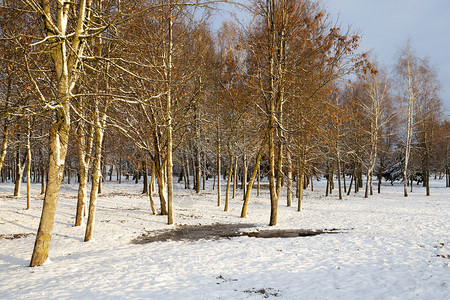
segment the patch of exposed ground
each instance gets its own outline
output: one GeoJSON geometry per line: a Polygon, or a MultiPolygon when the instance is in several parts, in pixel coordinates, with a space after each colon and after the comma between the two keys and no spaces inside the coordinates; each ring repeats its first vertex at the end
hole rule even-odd
{"type": "Polygon", "coordinates": [[[30,236],[34,236],[36,234],[32,233],[19,233],[17,234],[0,234],[0,240],[5,239],[9,239],[9,240],[21,238],[30,236]]]}
{"type": "Polygon", "coordinates": [[[270,288],[263,288],[261,289],[253,289],[245,290],[244,293],[259,295],[260,295],[265,298],[267,298],[272,297],[270,296],[276,297],[280,296],[280,292],[277,290],[270,288]]]}
{"type": "Polygon", "coordinates": [[[285,230],[281,229],[277,230],[269,229],[271,230],[248,230],[243,232],[242,229],[254,228],[255,224],[226,224],[217,223],[209,225],[181,225],[177,226],[173,229],[169,229],[160,231],[148,231],[130,242],[133,244],[142,244],[154,242],[173,241],[184,241],[215,240],[236,237],[242,237],[244,236],[258,238],[289,238],[311,236],[323,234],[341,233],[342,231],[335,229],[314,230],[302,229],[293,229],[285,230]]]}

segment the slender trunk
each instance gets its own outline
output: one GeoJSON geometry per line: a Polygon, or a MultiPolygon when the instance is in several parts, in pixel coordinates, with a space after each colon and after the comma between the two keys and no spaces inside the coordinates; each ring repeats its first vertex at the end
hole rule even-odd
{"type": "Polygon", "coordinates": [[[378,184],[378,194],[382,193],[381,192],[381,185],[382,177],[381,173],[379,173],[377,174],[378,184]]]}
{"type": "MultiPolygon", "coordinates": [[[[161,211],[161,215],[166,215],[168,214],[167,209],[165,195],[165,190],[163,166],[159,166],[156,171],[156,175],[158,186],[158,192],[160,200],[161,211]]],[[[157,165],[160,162],[156,162],[157,165]]]]}
{"type": "Polygon", "coordinates": [[[66,165],[67,167],[67,183],[70,184],[71,184],[71,164],[70,159],[66,165]]]}
{"type": "Polygon", "coordinates": [[[27,128],[27,141],[26,145],[27,155],[27,209],[30,209],[31,187],[31,158],[32,160],[31,153],[31,140],[30,142],[31,134],[31,127],[30,122],[28,119],[27,128]]]}
{"type": "Polygon", "coordinates": [[[373,172],[371,172],[370,177],[370,181],[369,185],[370,191],[370,195],[373,195],[373,172]]]}
{"type": "Polygon", "coordinates": [[[368,198],[369,193],[370,177],[370,170],[368,170],[366,176],[366,183],[365,194],[364,198],[368,198]]]}
{"type": "Polygon", "coordinates": [[[201,162],[200,151],[201,150],[197,149],[197,154],[195,170],[195,189],[197,194],[201,193],[200,192],[201,178],[201,162]]]}
{"type": "Polygon", "coordinates": [[[425,170],[424,174],[425,178],[424,177],[424,182],[426,182],[426,196],[430,196],[430,179],[429,181],[430,175],[430,159],[428,142],[426,140],[425,153],[425,170]]]}
{"type": "Polygon", "coordinates": [[[237,182],[238,178],[237,179],[238,174],[237,171],[238,165],[238,161],[237,157],[235,157],[234,162],[234,169],[233,186],[233,191],[232,198],[234,199],[236,195],[237,186],[237,182]]]}
{"type": "Polygon", "coordinates": [[[261,176],[260,161],[258,164],[257,184],[257,195],[259,198],[260,194],[260,186],[261,176]]]}
{"type": "Polygon", "coordinates": [[[330,194],[332,194],[332,192],[335,188],[334,179],[334,164],[331,164],[330,171],[330,194]]]}
{"type": "Polygon", "coordinates": [[[25,167],[25,161],[22,162],[21,151],[20,153],[20,148],[17,149],[16,158],[16,170],[14,192],[14,196],[18,197],[19,195],[20,197],[20,192],[23,174],[25,167]]]}
{"type": "Polygon", "coordinates": [[[205,189],[207,174],[207,166],[206,155],[203,155],[202,158],[203,165],[202,176],[202,190],[206,190],[205,189]]]}
{"type": "Polygon", "coordinates": [[[303,191],[303,182],[305,175],[304,170],[304,166],[300,160],[299,162],[299,166],[297,182],[298,196],[298,202],[297,211],[301,211],[302,209],[303,191]]]}
{"type": "Polygon", "coordinates": [[[341,183],[341,171],[340,158],[338,153],[337,166],[337,171],[338,183],[339,199],[341,200],[343,199],[341,183]]]}
{"type": "Polygon", "coordinates": [[[148,192],[148,172],[147,163],[144,159],[144,161],[142,161],[143,171],[143,189],[142,194],[147,194],[148,192]]]}
{"type": "Polygon", "coordinates": [[[352,183],[353,185],[355,171],[353,170],[352,174],[351,175],[349,187],[347,192],[347,196],[350,195],[352,188],[352,183]]]}
{"type": "Polygon", "coordinates": [[[86,139],[83,126],[79,126],[76,131],[77,140],[78,140],[77,146],[78,150],[79,177],[78,196],[75,222],[75,226],[80,226],[82,223],[82,219],[86,214],[85,210],[87,193],[87,186],[89,169],[90,159],[91,150],[93,142],[93,128],[91,125],[89,128],[88,134],[86,139]]]}
{"type": "Polygon", "coordinates": [[[277,219],[278,197],[276,192],[275,171],[275,167],[274,134],[274,116],[272,112],[269,123],[269,184],[271,204],[271,209],[269,225],[274,227],[277,223],[277,219]]]}
{"type": "MultiPolygon", "coordinates": [[[[405,155],[404,154],[405,160],[403,173],[404,183],[404,196],[407,197],[408,195],[407,189],[408,175],[408,167],[410,156],[411,145],[413,130],[414,121],[413,120],[414,116],[414,112],[415,96],[413,85],[413,77],[411,65],[411,60],[409,51],[408,47],[406,60],[407,66],[407,73],[408,78],[407,82],[408,100],[407,125],[406,132],[405,155]]],[[[412,190],[412,184],[411,187],[412,190]]]]}
{"type": "Polygon", "coordinates": [[[190,189],[190,163],[189,156],[187,155],[185,156],[186,160],[186,183],[187,189],[190,189]]]}
{"type": "Polygon", "coordinates": [[[172,157],[173,151],[172,128],[172,122],[170,117],[169,125],[167,131],[168,140],[167,155],[167,186],[168,194],[167,192],[168,197],[167,201],[168,207],[168,225],[170,225],[174,223],[173,214],[173,155],[172,157]]]}
{"type": "Polygon", "coordinates": [[[41,159],[41,163],[40,161],[41,167],[40,165],[41,179],[41,190],[40,194],[43,195],[45,194],[46,188],[46,174],[44,165],[42,161],[42,156],[41,159]]]}
{"type": "Polygon", "coordinates": [[[165,197],[165,190],[164,171],[164,167],[165,167],[161,161],[161,157],[160,134],[158,128],[154,128],[153,141],[155,151],[154,160],[154,164],[155,170],[158,186],[158,192],[160,200],[161,210],[161,215],[168,215],[166,204],[165,197]]]}
{"type": "Polygon", "coordinates": [[[246,189],[247,181],[247,176],[248,168],[247,164],[248,164],[246,155],[244,154],[243,162],[242,181],[242,187],[244,199],[245,199],[245,196],[247,188],[246,189]]]}
{"type": "Polygon", "coordinates": [[[255,166],[247,188],[245,194],[243,205],[241,213],[241,218],[245,218],[247,214],[247,210],[251,192],[257,174],[259,169],[261,159],[265,145],[266,141],[266,138],[263,142],[256,158],[255,166]]]}
{"type": "MultiPolygon", "coordinates": [[[[221,155],[220,136],[219,129],[217,131],[217,177],[218,175],[217,184],[217,206],[220,206],[221,204],[221,155]]],[[[218,127],[219,128],[219,124],[218,127]]]]}
{"type": "Polygon", "coordinates": [[[288,149],[287,154],[287,177],[287,206],[290,207],[291,207],[292,203],[292,161],[290,152],[288,149]]]}
{"type": "MultiPolygon", "coordinates": [[[[283,185],[283,178],[284,180],[283,171],[283,152],[284,146],[281,138],[279,142],[278,143],[278,155],[276,158],[276,190],[277,198],[279,199],[281,191],[281,189],[283,185]]],[[[283,136],[282,135],[282,132],[280,128],[279,131],[279,135],[283,136]]]]}
{"type": "Polygon", "coordinates": [[[151,176],[150,178],[148,191],[150,203],[151,209],[153,214],[155,215],[156,214],[155,203],[154,205],[153,194],[154,188],[155,170],[155,165],[154,160],[152,164],[151,176]]]}
{"type": "Polygon", "coordinates": [[[7,151],[8,141],[8,126],[9,125],[5,124],[3,132],[3,136],[1,149],[0,156],[0,170],[1,172],[4,163],[7,151]]]}
{"type": "Polygon", "coordinates": [[[122,159],[120,156],[119,161],[118,176],[118,181],[120,185],[122,181],[122,159]]]}
{"type": "Polygon", "coordinates": [[[229,166],[227,184],[226,193],[225,206],[224,211],[228,211],[229,203],[229,194],[231,182],[231,179],[233,171],[233,157],[231,149],[231,140],[230,142],[231,137],[230,135],[230,137],[228,140],[228,150],[230,162],[229,161],[229,166]]]}
{"type": "Polygon", "coordinates": [[[98,185],[98,194],[101,194],[102,192],[102,186],[104,179],[103,167],[104,163],[103,160],[103,156],[102,154],[102,158],[100,162],[100,179],[98,185]]]}
{"type": "MultiPolygon", "coordinates": [[[[95,154],[92,169],[92,180],[90,196],[88,217],[84,241],[87,242],[92,240],[93,236],[95,221],[96,213],[96,209],[97,199],[99,191],[99,186],[102,179],[102,171],[101,167],[102,155],[102,148],[104,133],[104,125],[106,121],[106,112],[102,112],[102,116],[99,116],[97,110],[95,118],[96,119],[95,134],[95,154]]],[[[97,109],[98,111],[98,103],[96,103],[97,109]]]]}
{"type": "Polygon", "coordinates": [[[344,193],[344,194],[347,193],[346,178],[345,170],[345,166],[344,164],[344,168],[342,176],[343,181],[344,193]]]}

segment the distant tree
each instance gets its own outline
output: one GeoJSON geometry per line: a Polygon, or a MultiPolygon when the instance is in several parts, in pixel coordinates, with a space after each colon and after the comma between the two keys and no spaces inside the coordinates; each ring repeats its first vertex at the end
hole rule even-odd
{"type": "MultiPolygon", "coordinates": [[[[414,142],[414,134],[418,128],[421,112],[436,99],[438,85],[435,72],[426,60],[416,56],[411,48],[410,42],[401,50],[395,70],[399,79],[400,90],[399,99],[403,105],[404,109],[404,117],[406,122],[404,136],[404,168],[403,172],[404,188],[404,196],[408,197],[407,187],[409,176],[414,176],[408,172],[411,156],[411,152],[414,142]]],[[[429,161],[430,149],[429,151],[430,143],[425,129],[423,138],[425,155],[425,160],[429,161]]],[[[425,165],[430,165],[427,161],[425,165]]],[[[421,123],[426,124],[426,122],[421,123]]]]}

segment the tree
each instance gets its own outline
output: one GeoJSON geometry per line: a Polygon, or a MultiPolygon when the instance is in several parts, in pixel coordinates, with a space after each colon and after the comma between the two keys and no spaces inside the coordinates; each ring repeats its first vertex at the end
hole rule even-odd
{"type": "Polygon", "coordinates": [[[365,198],[368,198],[369,194],[373,196],[373,175],[379,151],[379,145],[381,137],[382,129],[386,123],[390,121],[388,118],[383,120],[383,116],[386,116],[386,111],[389,107],[388,103],[389,91],[389,79],[386,71],[382,71],[382,73],[371,66],[368,71],[365,79],[366,97],[367,101],[361,101],[366,117],[369,122],[369,126],[366,131],[370,139],[368,154],[369,158],[366,175],[366,179],[365,198]]]}
{"type": "MultiPolygon", "coordinates": [[[[418,57],[413,53],[409,40],[407,44],[401,51],[395,70],[398,76],[401,89],[399,96],[399,100],[404,104],[405,109],[404,116],[406,124],[404,134],[404,167],[403,171],[404,189],[404,197],[408,196],[407,188],[408,178],[408,171],[411,155],[411,150],[415,141],[414,134],[417,129],[419,116],[426,106],[430,106],[433,101],[436,103],[435,99],[439,100],[437,96],[438,86],[435,72],[429,64],[427,60],[418,57]]],[[[429,157],[430,153],[429,148],[430,144],[426,135],[424,135],[423,140],[425,147],[425,161],[429,161],[429,157]]],[[[425,130],[423,133],[428,132],[425,130]]],[[[426,124],[426,122],[421,123],[426,124]]]]}

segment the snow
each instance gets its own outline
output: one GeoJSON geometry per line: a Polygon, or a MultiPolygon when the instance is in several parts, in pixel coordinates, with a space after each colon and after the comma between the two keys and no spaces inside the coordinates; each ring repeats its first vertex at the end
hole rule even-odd
{"type": "MultiPolygon", "coordinates": [[[[295,207],[286,207],[284,194],[280,200],[277,228],[268,227],[270,208],[268,191],[263,189],[260,197],[252,196],[246,220],[240,218],[242,193],[230,202],[230,212],[223,212],[223,207],[217,207],[216,192],[208,188],[199,195],[176,186],[174,203],[176,224],[204,225],[216,223],[241,223],[256,224],[258,229],[340,229],[342,233],[307,237],[266,239],[246,237],[216,240],[154,242],[146,244],[130,244],[132,240],[147,231],[156,231],[175,227],[166,225],[167,217],[151,215],[148,197],[141,194],[142,184],[106,182],[99,196],[94,234],[95,240],[88,243],[83,242],[85,226],[74,227],[77,184],[63,184],[58,205],[50,252],[51,264],[29,268],[35,237],[29,236],[13,239],[0,239],[0,299],[264,299],[450,299],[450,189],[445,189],[443,181],[432,181],[431,197],[426,197],[424,189],[416,186],[408,198],[404,198],[401,184],[391,187],[389,183],[383,186],[381,194],[364,199],[362,192],[348,196],[342,201],[334,194],[327,198],[323,196],[325,182],[315,182],[315,191],[305,190],[303,212],[297,212],[295,207]]],[[[0,186],[0,235],[37,232],[43,197],[38,195],[39,186],[32,185],[33,191],[31,210],[26,210],[26,197],[12,198],[13,184],[3,182],[0,186]]]]}

